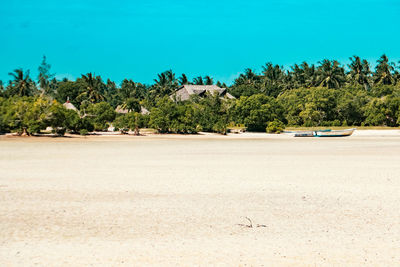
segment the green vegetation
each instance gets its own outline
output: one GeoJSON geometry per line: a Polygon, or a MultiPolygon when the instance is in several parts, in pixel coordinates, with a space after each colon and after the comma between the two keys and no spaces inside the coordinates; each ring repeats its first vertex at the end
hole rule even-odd
{"type": "Polygon", "coordinates": [[[285,129],[285,125],[280,121],[276,119],[273,121],[269,122],[267,127],[266,128],[266,132],[269,133],[275,133],[279,134],[280,133],[285,129]]]}
{"type": "Polygon", "coordinates": [[[138,135],[141,128],[152,128],[161,133],[173,133],[190,134],[202,131],[217,132],[225,135],[228,127],[239,125],[249,131],[264,131],[276,133],[282,132],[284,128],[291,129],[298,127],[370,127],[398,127],[400,123],[400,76],[398,67],[384,55],[377,60],[376,67],[372,71],[369,62],[356,56],[350,58],[351,62],[346,67],[334,60],[324,59],[316,65],[306,63],[296,64],[286,71],[282,66],[266,63],[261,74],[247,68],[230,86],[217,81],[218,86],[228,88],[228,92],[236,97],[236,99],[223,98],[217,95],[208,94],[200,96],[196,95],[187,101],[177,101],[169,96],[181,85],[189,84],[204,85],[212,85],[215,81],[209,76],[199,76],[191,80],[183,73],[179,78],[170,70],[157,75],[153,85],[142,84],[125,78],[119,86],[109,79],[105,83],[100,76],[88,73],[73,81],[67,79],[57,80],[51,72],[51,66],[44,57],[38,69],[39,73],[36,81],[30,77],[29,71],[17,69],[9,73],[11,80],[6,84],[0,81],[0,133],[15,132],[22,135],[35,135],[51,126],[53,134],[62,135],[67,132],[85,135],[92,131],[104,131],[111,125],[125,133],[132,129],[138,135]],[[70,104],[61,105],[68,100],[70,104]],[[122,114],[115,111],[123,110],[122,114]],[[142,112],[147,109],[150,113],[142,112]],[[68,106],[75,106],[76,110],[68,106]]]}

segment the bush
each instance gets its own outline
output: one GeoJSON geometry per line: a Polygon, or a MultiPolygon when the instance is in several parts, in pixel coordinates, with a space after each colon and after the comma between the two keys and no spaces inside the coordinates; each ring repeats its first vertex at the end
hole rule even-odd
{"type": "Polygon", "coordinates": [[[127,133],[129,130],[129,123],[128,114],[119,114],[116,118],[113,123],[114,126],[116,131],[120,130],[122,134],[123,133],[127,133]]]}
{"type": "MultiPolygon", "coordinates": [[[[144,126],[148,125],[156,130],[160,133],[196,133],[196,127],[198,123],[196,119],[194,107],[191,104],[182,102],[176,103],[167,97],[165,97],[158,100],[157,107],[153,107],[151,110],[150,116],[146,115],[140,115],[138,118],[138,122],[144,126]]],[[[140,128],[140,124],[138,125],[140,128]]]]}
{"type": "Polygon", "coordinates": [[[235,105],[232,111],[233,118],[237,123],[246,125],[248,131],[257,131],[261,132],[265,130],[268,122],[273,120],[278,119],[284,120],[282,106],[278,103],[276,99],[262,94],[258,94],[248,97],[241,97],[237,100],[235,105]]]}
{"type": "Polygon", "coordinates": [[[78,118],[74,127],[74,131],[80,133],[82,129],[83,130],[87,130],[89,132],[94,131],[94,126],[90,120],[89,118],[85,117],[83,118],[78,118]]]}
{"type": "Polygon", "coordinates": [[[66,131],[66,128],[62,127],[58,127],[52,130],[52,132],[56,134],[58,136],[64,136],[66,131]]]}
{"type": "Polygon", "coordinates": [[[51,103],[48,99],[39,97],[13,97],[8,100],[9,104],[5,106],[5,111],[2,111],[2,119],[11,131],[14,131],[20,134],[27,133],[28,135],[38,133],[43,129],[44,129],[48,126],[47,119],[51,103]]]}
{"type": "Polygon", "coordinates": [[[94,127],[94,130],[98,131],[102,131],[107,129],[108,127],[108,123],[112,122],[115,118],[116,114],[114,110],[109,103],[105,102],[98,102],[100,103],[93,104],[89,104],[86,110],[87,115],[90,122],[94,127]]]}
{"type": "Polygon", "coordinates": [[[220,121],[217,121],[214,125],[212,129],[213,129],[213,131],[221,134],[226,135],[227,131],[226,123],[222,122],[224,121],[218,120],[220,121]]]}
{"type": "Polygon", "coordinates": [[[281,121],[275,119],[274,121],[269,122],[267,127],[266,128],[266,132],[269,133],[275,133],[279,134],[284,130],[285,126],[281,121]]]}
{"type": "Polygon", "coordinates": [[[341,122],[337,119],[333,121],[332,121],[331,125],[334,126],[341,126],[341,122]]]}
{"type": "Polygon", "coordinates": [[[85,136],[89,134],[88,130],[85,129],[81,129],[80,131],[80,135],[85,136]]]}

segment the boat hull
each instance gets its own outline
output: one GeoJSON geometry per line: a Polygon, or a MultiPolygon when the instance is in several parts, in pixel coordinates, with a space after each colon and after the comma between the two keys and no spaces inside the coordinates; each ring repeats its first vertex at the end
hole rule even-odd
{"type": "Polygon", "coordinates": [[[308,131],[306,132],[298,132],[294,134],[294,137],[314,137],[314,132],[312,131],[308,131]]]}
{"type": "Polygon", "coordinates": [[[347,129],[345,130],[333,130],[328,132],[324,131],[315,131],[314,136],[317,137],[340,137],[351,136],[353,133],[355,129],[347,129]]]}
{"type": "Polygon", "coordinates": [[[294,137],[340,137],[351,136],[353,133],[355,129],[347,129],[345,130],[322,130],[310,131],[306,131],[296,132],[294,135],[294,137]]]}

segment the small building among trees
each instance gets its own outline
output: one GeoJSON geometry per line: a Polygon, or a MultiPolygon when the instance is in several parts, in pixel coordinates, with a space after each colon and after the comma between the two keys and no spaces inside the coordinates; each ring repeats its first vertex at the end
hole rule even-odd
{"type": "Polygon", "coordinates": [[[197,95],[202,97],[206,95],[208,93],[212,95],[216,93],[221,97],[223,98],[234,99],[235,97],[228,93],[226,88],[220,88],[219,86],[215,85],[184,85],[180,87],[171,95],[171,98],[175,99],[177,101],[184,101],[189,100],[192,95],[197,95]]]}
{"type": "Polygon", "coordinates": [[[69,101],[69,99],[62,105],[68,110],[73,110],[77,112],[78,112],[77,108],[69,101]]]}

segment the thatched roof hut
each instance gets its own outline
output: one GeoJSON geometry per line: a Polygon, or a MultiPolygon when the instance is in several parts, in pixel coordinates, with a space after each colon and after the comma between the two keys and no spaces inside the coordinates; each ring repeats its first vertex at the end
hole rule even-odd
{"type": "Polygon", "coordinates": [[[126,109],[122,108],[122,105],[118,105],[115,110],[116,113],[125,114],[127,114],[129,112],[128,109],[126,109]]]}
{"type": "Polygon", "coordinates": [[[171,98],[175,98],[178,101],[182,101],[189,100],[191,95],[196,95],[203,96],[207,93],[213,94],[217,93],[221,97],[230,99],[234,99],[235,97],[228,93],[226,88],[220,88],[219,86],[215,85],[184,85],[180,87],[179,87],[176,92],[174,92],[171,96],[171,98]]]}
{"type": "Polygon", "coordinates": [[[145,108],[146,107],[141,106],[141,112],[139,112],[143,115],[147,115],[150,114],[150,111],[145,108]]]}
{"type": "Polygon", "coordinates": [[[74,110],[74,111],[78,112],[77,108],[71,103],[70,102],[68,99],[67,102],[66,101],[63,105],[66,109],[70,110],[74,110]]]}

